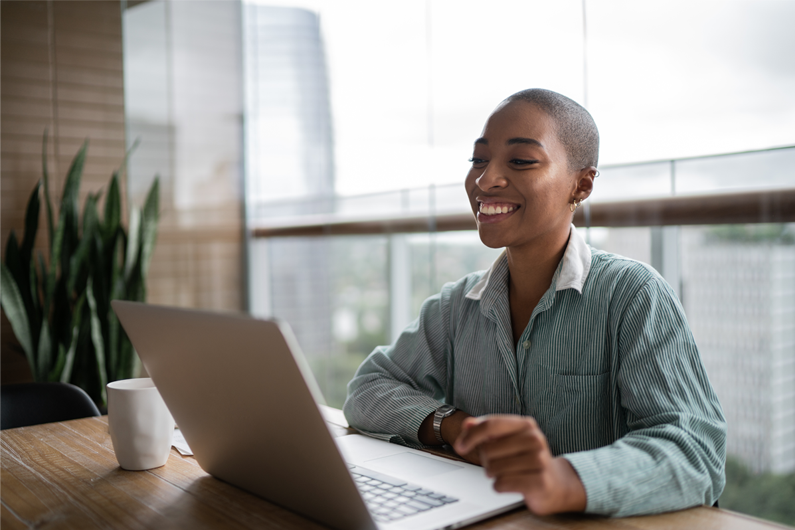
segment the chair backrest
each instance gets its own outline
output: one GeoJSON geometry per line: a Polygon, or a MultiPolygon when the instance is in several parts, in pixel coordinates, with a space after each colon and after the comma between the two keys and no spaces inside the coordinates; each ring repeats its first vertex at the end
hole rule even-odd
{"type": "Polygon", "coordinates": [[[0,412],[0,429],[6,429],[75,419],[100,415],[100,411],[85,391],[74,385],[63,383],[24,383],[20,384],[3,385],[0,388],[0,402],[2,410],[0,412]]]}

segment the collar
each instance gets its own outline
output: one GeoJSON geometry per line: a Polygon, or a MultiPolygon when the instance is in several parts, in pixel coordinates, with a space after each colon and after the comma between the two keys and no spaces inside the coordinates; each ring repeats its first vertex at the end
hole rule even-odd
{"type": "MultiPolygon", "coordinates": [[[[572,288],[581,294],[591,266],[591,250],[572,224],[570,228],[570,235],[557,277],[555,291],[559,291],[572,288]]],[[[485,274],[470,290],[465,297],[474,300],[480,300],[487,289],[492,276],[501,279],[507,277],[507,260],[506,249],[499,256],[485,274]]]]}

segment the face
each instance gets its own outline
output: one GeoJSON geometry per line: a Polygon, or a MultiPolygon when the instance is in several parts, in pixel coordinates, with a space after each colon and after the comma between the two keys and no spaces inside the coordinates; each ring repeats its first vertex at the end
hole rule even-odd
{"type": "Polygon", "coordinates": [[[464,183],[476,218],[479,234],[483,243],[492,248],[520,248],[527,245],[542,244],[549,235],[568,232],[572,217],[570,206],[573,200],[586,198],[590,188],[584,193],[579,182],[582,171],[570,171],[564,146],[558,140],[552,118],[535,105],[522,101],[515,101],[498,107],[488,120],[479,139],[474,144],[472,166],[464,183]]]}

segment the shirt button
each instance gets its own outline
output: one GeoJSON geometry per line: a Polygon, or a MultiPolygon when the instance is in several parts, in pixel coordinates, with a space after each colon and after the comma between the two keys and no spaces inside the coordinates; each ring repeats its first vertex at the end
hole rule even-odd
{"type": "Polygon", "coordinates": [[[531,341],[529,340],[525,340],[522,345],[525,350],[529,350],[531,346],[531,341]]]}

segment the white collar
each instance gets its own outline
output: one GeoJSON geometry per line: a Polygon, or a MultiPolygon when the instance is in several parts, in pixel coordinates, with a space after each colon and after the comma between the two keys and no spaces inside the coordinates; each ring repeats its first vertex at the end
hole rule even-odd
{"type": "MultiPolygon", "coordinates": [[[[572,288],[581,293],[591,267],[591,250],[572,224],[570,230],[570,237],[562,259],[562,263],[556,285],[556,291],[572,288]]],[[[467,299],[480,300],[497,265],[507,259],[505,249],[499,256],[485,274],[466,295],[467,299]]]]}

